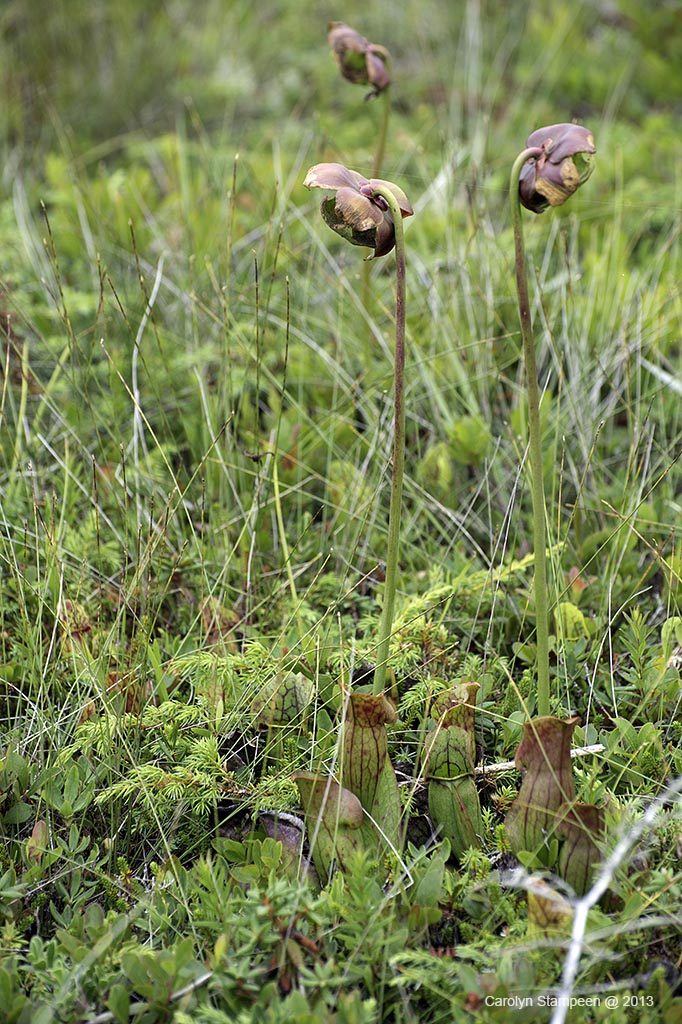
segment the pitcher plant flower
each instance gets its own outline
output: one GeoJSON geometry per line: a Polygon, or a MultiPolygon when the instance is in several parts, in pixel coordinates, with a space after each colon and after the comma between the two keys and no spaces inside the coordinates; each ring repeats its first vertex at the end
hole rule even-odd
{"type": "Polygon", "coordinates": [[[393,183],[379,179],[369,179],[338,164],[317,164],[309,170],[304,183],[309,188],[315,187],[326,188],[335,192],[335,198],[322,202],[321,213],[327,224],[353,244],[375,246],[374,257],[384,255],[396,247],[396,296],[394,370],[394,424],[393,457],[384,601],[377,652],[377,662],[373,690],[374,694],[383,693],[395,601],[405,449],[404,367],[405,359],[405,249],[403,219],[413,213],[412,206],[401,188],[393,183]]]}
{"type": "Polygon", "coordinates": [[[391,79],[388,68],[390,57],[385,47],[371,43],[359,33],[343,22],[331,22],[328,26],[328,42],[343,77],[354,84],[370,85],[371,90],[367,98],[375,96],[387,89],[391,83],[391,79]]]}
{"type": "Polygon", "coordinates": [[[384,598],[376,650],[376,663],[371,694],[358,692],[349,694],[342,729],[342,786],[357,799],[362,810],[376,826],[377,835],[393,847],[401,844],[400,820],[401,803],[394,769],[389,757],[386,727],[395,718],[395,710],[384,694],[395,604],[405,452],[404,370],[405,364],[405,248],[403,219],[414,212],[403,190],[393,183],[376,178],[369,179],[336,163],[323,163],[310,168],[304,181],[305,187],[328,189],[336,194],[322,202],[321,211],[324,221],[336,232],[353,244],[374,247],[374,257],[385,255],[396,248],[396,289],[394,367],[394,432],[384,598]]]}
{"type": "Polygon", "coordinates": [[[528,137],[526,145],[528,149],[540,149],[539,155],[530,157],[524,164],[519,177],[519,198],[524,207],[535,213],[541,213],[550,206],[561,206],[590,176],[594,166],[593,157],[596,151],[592,134],[587,128],[574,124],[568,123],[554,125],[538,129],[528,137]]]}
{"type": "Polygon", "coordinates": [[[557,124],[537,129],[528,137],[526,147],[515,160],[511,170],[509,190],[515,245],[515,265],[519,315],[526,373],[533,522],[533,544],[535,563],[534,590],[536,621],[537,659],[537,712],[541,717],[549,715],[549,623],[542,444],[536,359],[532,329],[521,212],[521,204],[538,214],[549,206],[558,206],[564,203],[591,174],[596,150],[592,133],[586,128],[572,124],[557,124]]]}
{"type": "Polygon", "coordinates": [[[388,190],[395,199],[402,218],[413,215],[413,209],[402,189],[391,182],[374,178],[368,179],[338,163],[323,163],[313,166],[307,174],[303,184],[308,188],[320,188],[335,192],[335,197],[322,200],[321,213],[327,225],[352,244],[374,248],[374,252],[370,259],[386,255],[394,248],[396,239],[394,215],[381,191],[388,190]]]}
{"type": "MultiPolygon", "coordinates": [[[[385,47],[370,42],[358,32],[342,22],[331,22],[328,27],[328,42],[343,77],[352,83],[370,85],[370,90],[365,97],[366,101],[382,95],[383,111],[376,135],[376,145],[372,173],[374,178],[379,178],[383,162],[390,118],[390,91],[391,77],[389,72],[390,56],[388,51],[385,47]]],[[[367,298],[368,282],[366,272],[364,278],[364,291],[367,298]]]]}

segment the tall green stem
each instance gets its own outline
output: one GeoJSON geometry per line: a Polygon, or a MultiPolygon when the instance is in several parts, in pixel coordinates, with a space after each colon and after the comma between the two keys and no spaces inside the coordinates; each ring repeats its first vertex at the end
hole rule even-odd
{"type": "Polygon", "coordinates": [[[377,188],[374,194],[382,197],[388,205],[394,222],[395,233],[396,277],[395,347],[394,356],[394,425],[393,456],[384,600],[376,655],[377,663],[372,691],[377,694],[384,692],[389,648],[393,622],[398,561],[405,450],[404,366],[405,362],[405,249],[403,219],[398,202],[389,189],[377,188]]]}
{"type": "Polygon", "coordinates": [[[549,627],[544,490],[539,392],[536,361],[531,320],[519,190],[519,178],[522,167],[529,158],[538,156],[543,151],[538,148],[529,148],[520,153],[513,165],[510,178],[510,201],[515,243],[515,262],[518,303],[527,386],[533,518],[533,539],[535,566],[534,591],[536,619],[537,663],[537,715],[542,716],[549,715],[549,627]]]}
{"type": "Polygon", "coordinates": [[[390,97],[390,87],[386,87],[381,94],[381,100],[383,107],[374,159],[372,177],[375,178],[380,178],[383,162],[387,137],[391,106],[390,97]]]}

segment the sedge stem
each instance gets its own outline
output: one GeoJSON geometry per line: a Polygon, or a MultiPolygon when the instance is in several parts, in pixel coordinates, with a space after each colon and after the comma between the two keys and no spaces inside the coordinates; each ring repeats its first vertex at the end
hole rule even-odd
{"type": "Polygon", "coordinates": [[[384,599],[376,655],[377,662],[373,684],[373,694],[384,692],[390,641],[392,631],[398,563],[405,449],[404,367],[405,363],[405,249],[403,219],[399,204],[390,189],[381,187],[374,190],[375,194],[382,197],[388,204],[394,222],[396,262],[396,298],[394,366],[394,423],[393,454],[384,599]]]}
{"type": "Polygon", "coordinates": [[[549,715],[549,626],[544,489],[539,389],[531,317],[519,191],[519,177],[523,166],[528,159],[539,155],[543,150],[536,148],[529,148],[520,153],[513,165],[510,178],[510,192],[511,214],[514,233],[516,281],[527,389],[533,528],[533,541],[535,568],[534,581],[534,598],[536,618],[537,671],[537,716],[549,715]]]}
{"type": "Polygon", "coordinates": [[[381,94],[382,112],[374,159],[372,177],[375,178],[380,178],[384,157],[390,117],[391,104],[390,99],[390,87],[386,87],[381,94]]]}

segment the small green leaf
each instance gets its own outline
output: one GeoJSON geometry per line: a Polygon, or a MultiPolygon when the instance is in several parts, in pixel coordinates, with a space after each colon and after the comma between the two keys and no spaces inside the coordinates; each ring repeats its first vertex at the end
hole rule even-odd
{"type": "Polygon", "coordinates": [[[450,454],[457,463],[468,466],[480,466],[484,461],[490,449],[492,441],[489,427],[487,422],[482,416],[464,416],[456,420],[449,429],[450,443],[450,454]]]}
{"type": "Polygon", "coordinates": [[[54,1008],[46,1005],[42,1005],[37,1008],[32,1010],[31,1017],[31,1024],[50,1024],[55,1018],[54,1008]]]}
{"type": "MultiPolygon", "coordinates": [[[[77,765],[73,764],[67,773],[64,785],[64,805],[68,804],[72,807],[77,799],[79,787],[79,774],[77,765]]],[[[70,816],[63,809],[62,810],[65,816],[70,816]]]]}
{"type": "Polygon", "coordinates": [[[586,618],[578,607],[569,601],[563,601],[558,604],[554,612],[556,631],[563,641],[571,641],[589,637],[589,631],[586,618]]]}
{"type": "Polygon", "coordinates": [[[128,991],[126,987],[119,983],[115,983],[110,990],[109,997],[106,1002],[106,1006],[112,1013],[118,1024],[127,1024],[129,1017],[130,999],[128,991]]]}
{"type": "Polygon", "coordinates": [[[437,852],[431,859],[424,874],[420,879],[415,889],[412,902],[423,907],[436,907],[443,892],[442,891],[445,869],[445,862],[443,856],[437,852]]]}
{"type": "Polygon", "coordinates": [[[0,1006],[7,1008],[10,1007],[13,990],[13,985],[11,976],[4,967],[0,967],[0,1006]]]}
{"type": "Polygon", "coordinates": [[[261,851],[261,856],[262,862],[267,869],[274,870],[279,866],[282,858],[282,843],[267,836],[262,842],[261,851]]]}
{"type": "Polygon", "coordinates": [[[33,814],[33,808],[28,804],[22,801],[18,801],[12,805],[3,817],[3,823],[10,825],[15,825],[22,824],[31,818],[33,814]]]}
{"type": "Polygon", "coordinates": [[[220,839],[215,846],[228,862],[238,864],[246,863],[248,857],[247,849],[245,844],[231,839],[220,839]]]}
{"type": "Polygon", "coordinates": [[[138,951],[125,953],[121,956],[121,967],[125,975],[135,988],[142,995],[149,994],[150,988],[148,973],[144,964],[142,955],[138,951]]]}
{"type": "Polygon", "coordinates": [[[252,865],[236,865],[229,870],[231,875],[239,884],[253,884],[258,881],[260,872],[257,866],[252,865]]]}

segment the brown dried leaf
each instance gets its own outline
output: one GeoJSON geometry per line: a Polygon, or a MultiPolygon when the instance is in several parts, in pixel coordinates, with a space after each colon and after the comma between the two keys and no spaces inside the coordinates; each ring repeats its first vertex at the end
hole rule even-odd
{"type": "Polygon", "coordinates": [[[43,853],[48,849],[49,835],[49,829],[46,821],[41,819],[35,822],[30,838],[26,841],[26,855],[29,862],[40,863],[43,853]]]}

